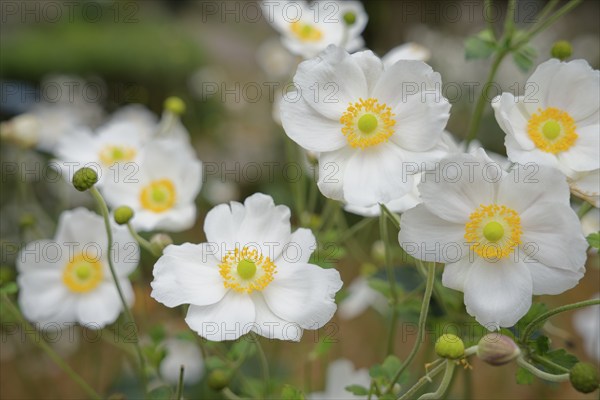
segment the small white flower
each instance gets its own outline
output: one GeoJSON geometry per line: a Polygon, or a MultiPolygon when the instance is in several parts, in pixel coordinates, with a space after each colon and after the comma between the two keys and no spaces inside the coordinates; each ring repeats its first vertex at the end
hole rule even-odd
{"type": "Polygon", "coordinates": [[[399,242],[408,254],[420,259],[446,263],[442,279],[444,286],[463,292],[467,312],[489,329],[512,326],[529,310],[532,295],[559,294],[575,286],[583,275],[585,267],[587,243],[581,232],[579,221],[569,203],[569,190],[565,177],[554,169],[542,166],[537,169],[516,165],[510,172],[506,172],[480,149],[477,153],[452,156],[443,160],[434,172],[424,174],[419,188],[423,203],[403,214],[399,242]]]}
{"type": "Polygon", "coordinates": [[[201,352],[196,344],[188,340],[175,338],[171,338],[164,341],[164,345],[166,350],[166,356],[161,362],[159,367],[160,375],[168,382],[174,385],[178,385],[181,364],[184,366],[184,376],[183,380],[185,385],[192,385],[198,383],[204,374],[204,363],[201,352]]]}
{"type": "Polygon", "coordinates": [[[441,77],[425,63],[419,61],[401,60],[388,69],[370,50],[350,55],[342,49],[331,46],[318,57],[301,63],[294,78],[300,99],[282,99],[281,118],[287,135],[305,149],[319,153],[319,188],[325,196],[357,206],[367,207],[401,198],[412,191],[414,174],[447,154],[447,147],[442,141],[442,133],[449,117],[450,103],[441,95],[441,77]]]}
{"type": "Polygon", "coordinates": [[[551,59],[538,66],[525,85],[525,95],[516,97],[507,92],[495,98],[492,103],[498,123],[506,134],[505,143],[509,160],[523,164],[533,162],[557,168],[570,177],[577,173],[598,170],[600,166],[600,119],[600,71],[592,69],[585,60],[576,60],[568,62],[561,62],[556,59],[551,59]]]}
{"type": "Polygon", "coordinates": [[[383,314],[385,313],[388,307],[388,301],[381,293],[370,287],[367,276],[359,276],[352,281],[348,287],[348,296],[341,301],[339,308],[339,316],[343,319],[352,319],[360,315],[370,307],[374,308],[379,312],[383,314]]]}
{"type": "MultiPolygon", "coordinates": [[[[582,336],[586,353],[598,362],[600,362],[600,306],[591,306],[575,312],[573,321],[576,331],[582,336]]],[[[600,293],[595,295],[592,299],[596,299],[600,298],[600,293]]]]}
{"type": "Polygon", "coordinates": [[[216,206],[207,214],[204,226],[207,242],[198,244],[169,245],[155,265],[151,296],[168,307],[190,304],[186,318],[187,324],[201,336],[213,341],[234,340],[251,331],[270,338],[299,341],[304,329],[318,329],[331,319],[336,309],[334,294],[343,286],[338,273],[335,269],[323,269],[307,262],[316,247],[316,241],[310,229],[301,229],[291,232],[289,207],[281,205],[276,206],[270,196],[258,193],[247,198],[243,204],[233,202],[216,206]]]}
{"type": "MultiPolygon", "coordinates": [[[[28,243],[20,253],[17,262],[20,308],[27,319],[40,324],[40,329],[57,329],[67,323],[77,322],[93,329],[101,328],[115,321],[122,311],[122,306],[108,265],[107,238],[103,219],[99,215],[82,208],[61,213],[54,240],[40,240],[28,243]]],[[[130,235],[126,228],[114,226],[113,230],[114,240],[112,258],[126,300],[130,306],[135,298],[131,284],[127,277],[137,266],[139,259],[139,248],[137,243],[130,235]]]]}
{"type": "Polygon", "coordinates": [[[368,17],[360,1],[316,1],[309,4],[303,0],[283,0],[275,2],[263,2],[263,14],[267,19],[280,34],[282,42],[287,49],[294,54],[307,58],[314,57],[331,44],[343,47],[350,52],[361,49],[364,44],[361,34],[367,23],[368,17]]]}
{"type": "Polygon", "coordinates": [[[195,199],[199,192],[202,182],[202,163],[190,153],[190,148],[182,142],[164,139],[151,141],[143,149],[138,162],[138,168],[132,173],[128,169],[121,171],[118,179],[107,179],[103,191],[107,201],[113,208],[124,205],[131,207],[134,211],[135,215],[131,222],[134,228],[143,231],[159,230],[178,231],[189,229],[195,223],[196,211],[195,199]]]}
{"type": "Polygon", "coordinates": [[[310,400],[330,400],[353,399],[366,399],[366,396],[355,396],[348,392],[345,388],[351,385],[359,385],[368,388],[370,387],[371,379],[369,373],[366,369],[362,369],[356,370],[353,363],[346,359],[339,359],[334,361],[328,365],[325,391],[312,393],[308,396],[310,400]]]}

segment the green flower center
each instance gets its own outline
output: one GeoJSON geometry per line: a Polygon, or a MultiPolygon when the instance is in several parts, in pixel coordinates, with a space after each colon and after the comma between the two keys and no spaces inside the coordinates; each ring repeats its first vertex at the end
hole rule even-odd
{"type": "Polygon", "coordinates": [[[252,261],[248,259],[242,259],[242,260],[238,262],[237,268],[237,272],[240,277],[245,280],[251,279],[256,273],[257,268],[255,262],[252,261]]]}
{"type": "Polygon", "coordinates": [[[549,140],[553,140],[557,138],[560,134],[561,132],[561,128],[560,124],[555,121],[547,121],[543,126],[542,131],[544,136],[549,140]]]}
{"type": "Polygon", "coordinates": [[[376,117],[372,114],[367,113],[360,117],[358,121],[358,127],[360,131],[367,134],[372,132],[376,129],[378,125],[378,121],[376,117]]]}
{"type": "Polygon", "coordinates": [[[83,281],[89,279],[92,274],[92,270],[91,266],[87,263],[83,263],[79,265],[78,265],[75,270],[75,274],[77,278],[83,281]]]}
{"type": "Polygon", "coordinates": [[[504,235],[504,230],[503,225],[497,222],[493,221],[486,224],[483,230],[483,234],[486,239],[491,242],[496,242],[501,239],[504,235]]]}

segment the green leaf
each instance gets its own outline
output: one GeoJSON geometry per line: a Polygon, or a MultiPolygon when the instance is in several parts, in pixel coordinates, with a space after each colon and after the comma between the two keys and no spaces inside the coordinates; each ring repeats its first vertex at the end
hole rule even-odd
{"type": "Polygon", "coordinates": [[[520,337],[524,330],[526,326],[536,318],[541,315],[548,311],[548,309],[546,305],[542,303],[534,303],[531,307],[525,316],[522,317],[515,326],[515,330],[516,336],[520,337]]]}
{"type": "Polygon", "coordinates": [[[303,400],[306,398],[305,397],[302,391],[292,385],[286,384],[282,387],[281,398],[283,400],[303,400]]]}
{"type": "Polygon", "coordinates": [[[385,370],[382,365],[378,364],[372,366],[369,370],[369,375],[374,379],[382,378],[386,378],[387,374],[385,370]]]}
{"type": "Polygon", "coordinates": [[[595,232],[597,233],[593,233],[587,236],[587,240],[589,244],[592,248],[599,249],[600,249],[600,232],[595,232]]]}
{"type": "Polygon", "coordinates": [[[345,390],[357,396],[365,396],[369,394],[369,390],[366,388],[360,385],[350,385],[345,388],[345,390]]]}
{"type": "Polygon", "coordinates": [[[8,294],[13,294],[17,293],[18,289],[18,287],[16,283],[14,282],[10,282],[6,284],[1,286],[0,289],[0,294],[5,294],[10,295],[8,294]]]}
{"type": "Polygon", "coordinates": [[[550,342],[548,337],[543,335],[540,335],[535,341],[534,347],[536,352],[540,355],[542,355],[546,354],[549,350],[549,344],[550,342]]]}
{"type": "Polygon", "coordinates": [[[550,351],[545,354],[546,358],[555,363],[568,369],[571,369],[575,364],[579,362],[578,358],[572,354],[568,353],[565,349],[558,349],[556,350],[550,351]]]}
{"type": "Polygon", "coordinates": [[[395,375],[396,373],[400,368],[402,363],[401,362],[399,358],[394,355],[389,355],[384,361],[382,365],[382,367],[387,378],[391,380],[395,375]]]}
{"type": "Polygon", "coordinates": [[[516,380],[517,384],[524,385],[528,385],[532,384],[534,380],[534,376],[532,373],[525,369],[521,367],[519,367],[516,373],[516,380]]]}
{"type": "Polygon", "coordinates": [[[256,347],[252,341],[245,337],[242,338],[235,342],[232,346],[228,354],[228,358],[234,360],[238,360],[242,357],[251,357],[255,353],[256,347]]]}
{"type": "Polygon", "coordinates": [[[537,55],[537,51],[533,47],[529,46],[523,46],[513,53],[513,59],[517,66],[524,72],[528,72],[532,66],[535,59],[537,55]]]}
{"type": "Polygon", "coordinates": [[[478,59],[484,59],[490,57],[496,49],[496,43],[493,34],[490,30],[486,29],[487,30],[482,31],[477,34],[466,39],[465,44],[465,56],[467,60],[478,59]]]}

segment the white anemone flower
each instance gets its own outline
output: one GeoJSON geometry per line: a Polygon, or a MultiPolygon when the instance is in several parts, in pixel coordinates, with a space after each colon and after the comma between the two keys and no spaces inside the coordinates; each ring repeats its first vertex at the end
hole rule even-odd
{"type": "Polygon", "coordinates": [[[292,233],[289,207],[281,205],[275,206],[272,197],[257,192],[245,200],[244,204],[233,202],[216,206],[207,214],[204,226],[207,242],[198,244],[171,245],[165,248],[163,255],[155,264],[151,296],[168,307],[190,304],[186,318],[187,324],[202,337],[215,341],[234,340],[251,331],[268,338],[297,341],[301,338],[303,329],[318,329],[330,320],[336,310],[334,295],[343,286],[339,274],[335,269],[325,269],[309,263],[309,257],[316,248],[316,239],[310,230],[301,228],[292,233]]]}
{"type": "Polygon", "coordinates": [[[195,222],[196,214],[195,200],[200,190],[202,183],[202,164],[195,156],[191,154],[188,146],[180,141],[173,141],[166,139],[152,141],[144,147],[139,159],[138,167],[132,175],[128,170],[122,171],[118,179],[107,180],[103,192],[108,203],[113,207],[117,207],[125,205],[131,207],[136,214],[130,222],[135,229],[143,231],[161,230],[174,231],[181,231],[191,228],[195,222]]]}
{"type": "Polygon", "coordinates": [[[348,296],[340,302],[339,311],[339,316],[340,318],[349,320],[357,317],[367,310],[370,306],[382,314],[384,314],[388,308],[388,301],[383,294],[372,288],[369,284],[368,277],[364,276],[359,276],[352,281],[348,287],[348,296]]]}
{"type": "Polygon", "coordinates": [[[492,104],[494,108],[497,121],[506,134],[505,143],[509,160],[523,164],[533,162],[557,168],[570,177],[578,173],[593,171],[600,168],[600,81],[600,71],[592,69],[585,60],[576,60],[568,62],[561,62],[556,59],[552,59],[539,65],[525,84],[525,95],[516,97],[509,93],[504,93],[493,100],[492,104]]]}
{"type": "Polygon", "coordinates": [[[175,338],[169,338],[163,342],[166,352],[166,356],[161,362],[159,368],[160,374],[165,380],[173,385],[177,385],[179,381],[180,367],[184,365],[184,371],[183,382],[187,385],[193,385],[199,382],[204,374],[204,363],[202,355],[197,345],[190,340],[175,338]]]}
{"type": "Polygon", "coordinates": [[[399,242],[407,253],[419,259],[445,263],[442,281],[444,286],[463,292],[467,312],[490,330],[514,325],[530,308],[532,295],[559,294],[575,286],[585,272],[587,242],[583,236],[578,218],[569,203],[569,189],[565,177],[552,168],[516,165],[510,172],[506,172],[480,149],[473,154],[454,155],[443,160],[434,172],[424,174],[419,188],[423,203],[403,214],[399,242]]]}
{"type": "Polygon", "coordinates": [[[381,60],[369,50],[350,55],[339,47],[331,46],[317,58],[301,63],[294,78],[299,99],[284,98],[281,105],[281,120],[287,135],[305,149],[319,153],[319,188],[325,196],[357,206],[367,207],[401,198],[414,189],[413,175],[447,154],[447,147],[442,140],[442,134],[449,116],[450,103],[441,95],[441,77],[422,61],[402,60],[386,69],[381,60]]]}
{"type": "Polygon", "coordinates": [[[315,56],[326,49],[329,44],[344,47],[347,51],[352,52],[359,50],[365,45],[361,35],[368,21],[368,17],[360,1],[316,1],[309,3],[303,0],[282,0],[280,1],[262,1],[263,15],[267,20],[281,35],[282,44],[292,53],[301,56],[307,59],[315,56]]]}
{"type": "MultiPolygon", "coordinates": [[[[78,322],[92,329],[99,329],[115,321],[123,310],[118,293],[109,268],[107,249],[107,237],[102,217],[84,208],[80,208],[61,213],[54,240],[40,240],[28,243],[21,251],[17,260],[19,295],[18,301],[23,314],[28,320],[38,323],[41,329],[57,329],[64,328],[66,324],[78,322]]],[[[133,305],[134,295],[131,283],[127,277],[137,266],[139,259],[139,247],[125,227],[113,226],[113,247],[112,258],[124,296],[129,306],[133,305]]]]}
{"type": "Polygon", "coordinates": [[[308,395],[309,399],[314,400],[329,400],[352,399],[366,399],[368,396],[355,396],[348,392],[345,388],[351,385],[358,385],[369,388],[371,380],[368,370],[364,369],[360,369],[356,370],[353,363],[349,360],[345,359],[339,359],[330,363],[327,370],[326,386],[324,392],[315,392],[308,395]]]}
{"type": "MultiPolygon", "coordinates": [[[[582,336],[585,350],[588,356],[600,363],[600,306],[591,306],[578,311],[574,314],[573,321],[575,329],[582,336]]],[[[591,299],[600,299],[600,293],[598,293],[591,299]]]]}

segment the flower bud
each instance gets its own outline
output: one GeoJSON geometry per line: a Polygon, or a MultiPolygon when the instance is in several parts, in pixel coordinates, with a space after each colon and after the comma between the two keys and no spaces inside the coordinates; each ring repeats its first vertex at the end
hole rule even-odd
{"type": "Polygon", "coordinates": [[[438,338],[435,344],[435,350],[437,355],[444,358],[455,359],[462,357],[465,349],[463,341],[457,336],[453,334],[444,334],[438,338]]]}
{"type": "Polygon", "coordinates": [[[209,387],[215,391],[219,391],[227,387],[229,383],[229,376],[227,372],[221,369],[216,369],[209,374],[207,381],[209,387]]]}
{"type": "Polygon", "coordinates": [[[114,219],[116,223],[120,225],[124,225],[128,223],[133,217],[134,215],[134,211],[128,206],[120,206],[114,210],[114,219]]]}
{"type": "Polygon", "coordinates": [[[507,336],[499,334],[487,334],[479,341],[477,349],[477,356],[485,362],[491,365],[498,366],[506,364],[518,357],[521,352],[519,348],[511,338],[507,336]]]}
{"type": "Polygon", "coordinates": [[[180,115],[184,114],[186,110],[186,105],[184,101],[180,98],[175,96],[171,96],[166,99],[164,103],[164,108],[169,111],[173,113],[173,114],[180,115]]]}
{"type": "Polygon", "coordinates": [[[168,235],[163,233],[159,233],[152,236],[150,240],[150,243],[154,251],[158,254],[162,254],[163,250],[169,245],[174,243],[173,242],[172,238],[168,235]]]}
{"type": "Polygon", "coordinates": [[[343,17],[344,21],[348,26],[353,25],[356,21],[356,14],[353,12],[349,11],[349,12],[344,13],[343,17]]]}
{"type": "Polygon", "coordinates": [[[85,167],[76,171],[73,177],[72,182],[74,186],[77,190],[82,192],[87,190],[94,186],[95,182],[96,184],[98,180],[97,172],[92,169],[87,167],[85,167]]]}
{"type": "Polygon", "coordinates": [[[552,57],[557,58],[562,61],[563,61],[570,57],[572,53],[572,47],[569,42],[565,40],[554,42],[551,52],[552,57]]]}
{"type": "Polygon", "coordinates": [[[600,380],[598,370],[595,366],[589,363],[583,363],[579,362],[572,367],[569,374],[570,381],[573,387],[578,391],[582,393],[590,393],[595,391],[600,386],[600,380]]]}

